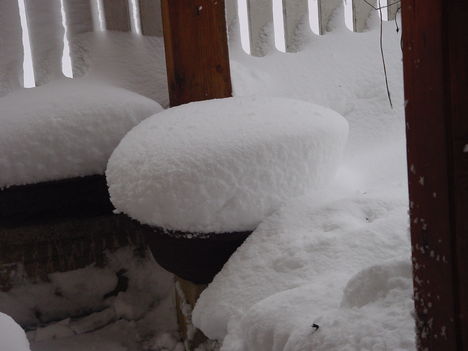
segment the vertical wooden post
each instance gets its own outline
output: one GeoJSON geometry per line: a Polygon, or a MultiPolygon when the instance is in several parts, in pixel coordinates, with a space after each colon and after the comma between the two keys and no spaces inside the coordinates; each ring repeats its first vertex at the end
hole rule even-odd
{"type": "Polygon", "coordinates": [[[210,99],[228,97],[232,94],[226,28],[224,0],[162,0],[162,6],[163,26],[169,91],[171,107],[189,102],[210,99]]]}
{"type": "Polygon", "coordinates": [[[468,27],[465,22],[468,15],[468,2],[459,0],[402,0],[402,12],[404,39],[404,69],[406,109],[411,225],[413,253],[415,300],[419,350],[468,350],[468,98],[468,27]]]}

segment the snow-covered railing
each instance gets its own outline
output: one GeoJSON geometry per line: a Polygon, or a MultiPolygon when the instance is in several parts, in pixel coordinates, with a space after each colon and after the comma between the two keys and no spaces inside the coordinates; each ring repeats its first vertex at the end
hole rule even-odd
{"type": "Polygon", "coordinates": [[[365,30],[368,17],[372,11],[380,8],[383,20],[389,21],[394,19],[398,10],[400,1],[396,0],[226,0],[227,16],[227,22],[231,32],[234,24],[238,18],[242,45],[245,51],[253,56],[264,56],[263,43],[273,34],[276,48],[281,51],[288,52],[297,51],[296,38],[299,26],[309,25],[312,32],[318,35],[326,34],[328,24],[335,10],[343,3],[344,9],[344,20],[348,28],[354,32],[361,32],[365,30]],[[274,31],[270,30],[273,23],[274,31]]]}
{"type": "Polygon", "coordinates": [[[0,1],[0,97],[9,92],[23,86],[29,87],[38,86],[64,76],[73,77],[80,72],[74,72],[73,67],[80,67],[79,61],[83,59],[76,45],[72,45],[77,36],[83,33],[95,31],[112,30],[128,32],[150,36],[162,36],[162,29],[160,5],[160,0],[8,0],[0,1]]]}
{"type": "MultiPolygon", "coordinates": [[[[31,87],[40,85],[64,76],[73,77],[83,73],[75,68],[80,67],[81,54],[79,46],[73,45],[78,36],[86,32],[110,30],[129,32],[150,36],[162,36],[162,25],[160,0],[6,0],[0,2],[0,92],[1,96],[22,86],[31,87]]],[[[393,20],[399,7],[399,1],[395,0],[225,0],[228,30],[231,35],[240,35],[243,48],[249,55],[262,56],[266,54],[263,49],[265,41],[273,39],[278,50],[286,52],[293,52],[297,50],[297,33],[300,26],[308,25],[314,34],[321,35],[326,33],[328,24],[336,8],[343,3],[344,9],[344,20],[352,32],[363,32],[369,15],[376,8],[381,7],[382,19],[393,20]]],[[[203,6],[203,1],[219,1],[217,0],[200,0],[199,6],[203,6]]]]}

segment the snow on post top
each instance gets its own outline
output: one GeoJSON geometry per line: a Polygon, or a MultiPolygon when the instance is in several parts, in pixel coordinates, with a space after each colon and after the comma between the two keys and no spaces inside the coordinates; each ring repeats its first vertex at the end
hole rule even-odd
{"type": "Polygon", "coordinates": [[[23,330],[12,318],[7,315],[0,312],[0,347],[2,351],[30,351],[29,343],[23,330]]]}
{"type": "Polygon", "coordinates": [[[127,134],[111,156],[106,173],[112,202],[118,210],[143,223],[172,230],[206,233],[220,233],[252,230],[266,216],[273,212],[287,199],[324,185],[333,177],[347,138],[348,126],[344,118],[334,111],[309,103],[290,99],[263,97],[236,97],[192,103],[169,109],[145,120],[127,134]]]}
{"type": "Polygon", "coordinates": [[[11,93],[0,99],[0,188],[16,185],[21,185],[95,174],[103,174],[110,155],[125,133],[139,122],[162,109],[157,102],[129,91],[100,83],[77,79],[71,80],[65,79],[32,89],[25,89],[11,93]]]}

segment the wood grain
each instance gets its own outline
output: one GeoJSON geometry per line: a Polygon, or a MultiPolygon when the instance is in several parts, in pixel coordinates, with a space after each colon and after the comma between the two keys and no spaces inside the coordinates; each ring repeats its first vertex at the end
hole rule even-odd
{"type": "Polygon", "coordinates": [[[468,27],[464,19],[468,14],[468,3],[460,1],[432,0],[421,2],[417,0],[405,0],[402,4],[402,13],[404,33],[404,68],[408,154],[411,229],[413,254],[415,301],[419,350],[468,350],[468,344],[468,238],[468,154],[462,151],[468,142],[468,79],[467,74],[468,50],[468,27]]]}
{"type": "Polygon", "coordinates": [[[168,81],[171,107],[194,101],[228,97],[232,95],[226,28],[224,0],[162,0],[162,11],[168,81]]]}

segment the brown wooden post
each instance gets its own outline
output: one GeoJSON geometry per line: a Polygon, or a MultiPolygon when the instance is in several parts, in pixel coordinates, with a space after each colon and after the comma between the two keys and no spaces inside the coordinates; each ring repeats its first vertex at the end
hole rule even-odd
{"type": "Polygon", "coordinates": [[[170,100],[171,106],[174,106],[194,101],[228,97],[232,95],[226,27],[224,0],[162,0],[163,29],[170,100]]]}
{"type": "Polygon", "coordinates": [[[406,109],[411,225],[413,253],[415,300],[419,350],[468,350],[468,68],[468,27],[465,22],[468,17],[468,2],[460,0],[402,0],[402,13],[404,36],[404,69],[406,109]]]}

